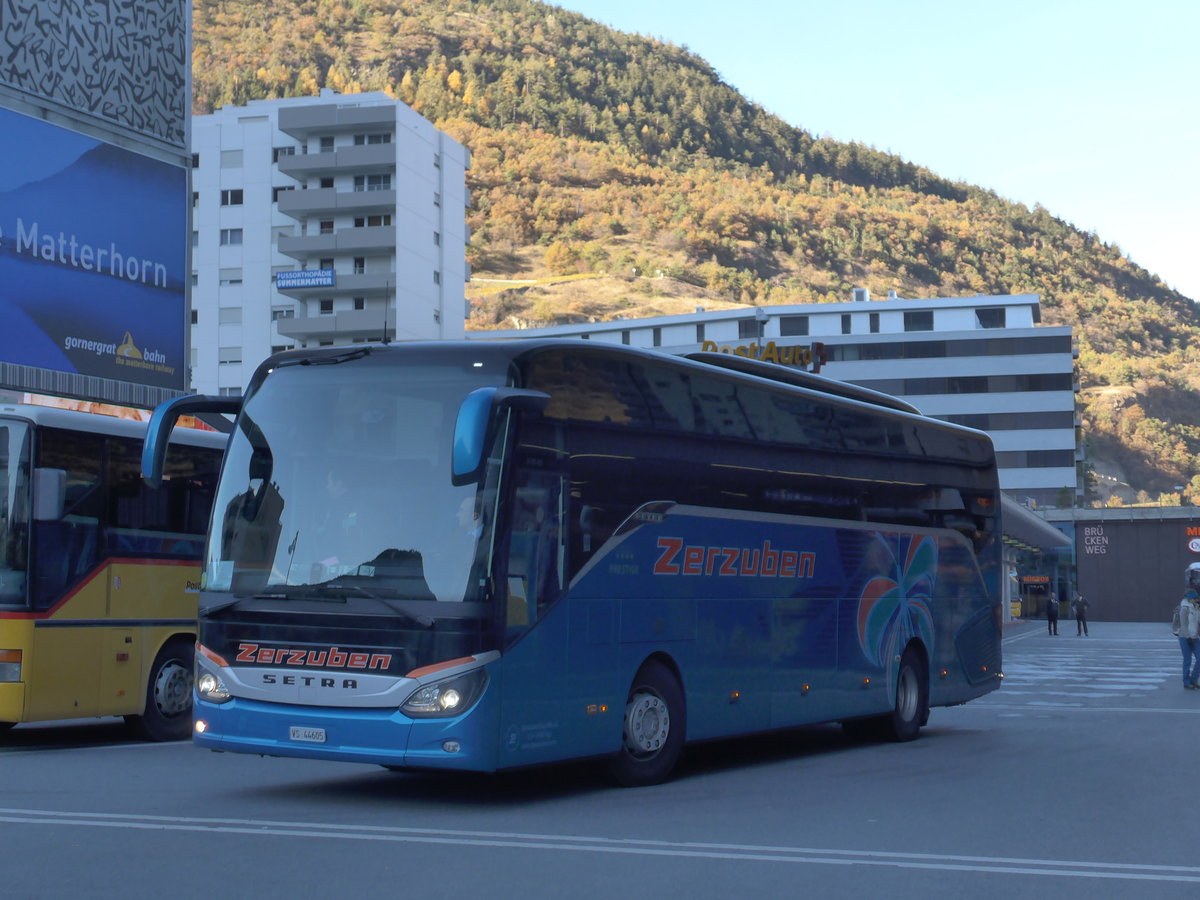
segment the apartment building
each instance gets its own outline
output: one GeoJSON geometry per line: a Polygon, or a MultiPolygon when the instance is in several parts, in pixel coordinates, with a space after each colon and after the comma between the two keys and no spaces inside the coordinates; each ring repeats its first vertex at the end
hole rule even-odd
{"type": "Polygon", "coordinates": [[[191,389],[201,393],[239,394],[257,365],[272,352],[286,349],[395,340],[463,338],[467,268],[465,260],[468,150],[405,105],[381,93],[341,95],[327,89],[313,97],[257,101],[192,118],[191,389]]]}

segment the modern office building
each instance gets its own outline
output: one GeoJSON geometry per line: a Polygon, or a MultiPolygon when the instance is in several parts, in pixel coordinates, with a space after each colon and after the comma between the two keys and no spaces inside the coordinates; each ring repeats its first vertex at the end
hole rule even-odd
{"type": "Polygon", "coordinates": [[[405,105],[380,92],[344,96],[326,89],[314,97],[258,101],[192,119],[191,388],[201,393],[239,394],[258,363],[272,352],[299,347],[350,344],[381,340],[446,339],[463,337],[467,269],[465,260],[468,150],[405,105]]]}
{"type": "Polygon", "coordinates": [[[752,310],[697,311],[693,314],[511,331],[471,331],[467,337],[484,338],[554,335],[656,348],[678,354],[712,350],[773,360],[904,398],[928,415],[987,431],[996,445],[1002,489],[1020,505],[1071,506],[1082,493],[1077,431],[1075,355],[1070,327],[1040,326],[1040,298],[1033,294],[950,298],[872,300],[866,290],[856,289],[851,302],[759,307],[752,310]]]}

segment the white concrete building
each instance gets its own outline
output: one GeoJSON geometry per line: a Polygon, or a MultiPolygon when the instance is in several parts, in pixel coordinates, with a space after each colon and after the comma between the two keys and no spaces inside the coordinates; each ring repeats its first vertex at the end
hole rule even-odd
{"type": "Polygon", "coordinates": [[[466,304],[463,291],[468,274],[465,260],[468,150],[405,105],[381,93],[342,95],[324,89],[320,96],[256,102],[193,118],[192,140],[191,387],[199,393],[240,394],[257,364],[272,352],[297,347],[350,344],[369,341],[462,338],[466,304]]]}
{"type": "Polygon", "coordinates": [[[1039,297],[1032,294],[951,298],[871,300],[866,290],[856,288],[853,302],[774,306],[632,320],[562,326],[532,330],[467,332],[471,338],[565,336],[657,348],[680,355],[710,349],[770,359],[904,398],[928,415],[989,432],[996,446],[1002,489],[1018,500],[1045,506],[1071,505],[1082,492],[1077,432],[1075,354],[1070,327],[1041,327],[1039,297]]]}

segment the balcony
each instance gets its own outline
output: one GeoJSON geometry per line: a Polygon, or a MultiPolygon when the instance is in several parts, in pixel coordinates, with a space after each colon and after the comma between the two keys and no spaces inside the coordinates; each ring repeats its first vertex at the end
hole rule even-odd
{"type": "MultiPolygon", "coordinates": [[[[396,277],[394,273],[365,273],[361,274],[337,273],[335,277],[335,285],[331,287],[299,287],[284,289],[277,289],[278,293],[296,299],[318,296],[323,297],[354,296],[389,296],[396,291],[396,277]]],[[[323,320],[329,316],[322,316],[323,320]]]]}
{"type": "MultiPolygon", "coordinates": [[[[301,341],[333,340],[342,344],[354,338],[382,338],[384,327],[383,309],[342,311],[331,315],[305,316],[277,320],[275,324],[279,335],[301,341]]],[[[395,309],[389,309],[386,313],[387,334],[394,335],[396,326],[395,309]]]]}
{"type": "Polygon", "coordinates": [[[298,180],[324,175],[355,174],[385,170],[394,170],[396,165],[396,148],[394,144],[377,144],[373,145],[347,146],[328,152],[281,156],[277,164],[279,171],[298,180]]]}
{"type": "Polygon", "coordinates": [[[279,109],[279,130],[301,140],[313,134],[350,133],[361,131],[395,130],[396,108],[395,103],[381,103],[377,105],[334,104],[324,105],[301,105],[279,109]]]}
{"type": "Polygon", "coordinates": [[[395,211],[396,205],[396,190],[337,191],[329,188],[285,192],[280,194],[278,202],[279,211],[300,220],[319,215],[345,214],[352,215],[395,211]]]}
{"type": "Polygon", "coordinates": [[[377,226],[358,228],[343,228],[332,234],[311,235],[298,237],[280,236],[278,240],[278,249],[280,253],[301,261],[329,256],[339,253],[353,253],[364,255],[370,252],[394,254],[396,246],[396,226],[377,226]]]}

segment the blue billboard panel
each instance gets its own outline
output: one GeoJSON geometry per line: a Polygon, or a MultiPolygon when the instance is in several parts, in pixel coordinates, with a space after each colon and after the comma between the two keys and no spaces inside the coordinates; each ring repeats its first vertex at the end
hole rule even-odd
{"type": "Polygon", "coordinates": [[[8,363],[177,390],[184,390],[186,377],[185,288],[187,222],[185,170],[0,107],[0,158],[6,162],[0,177],[0,360],[8,363]]]}

